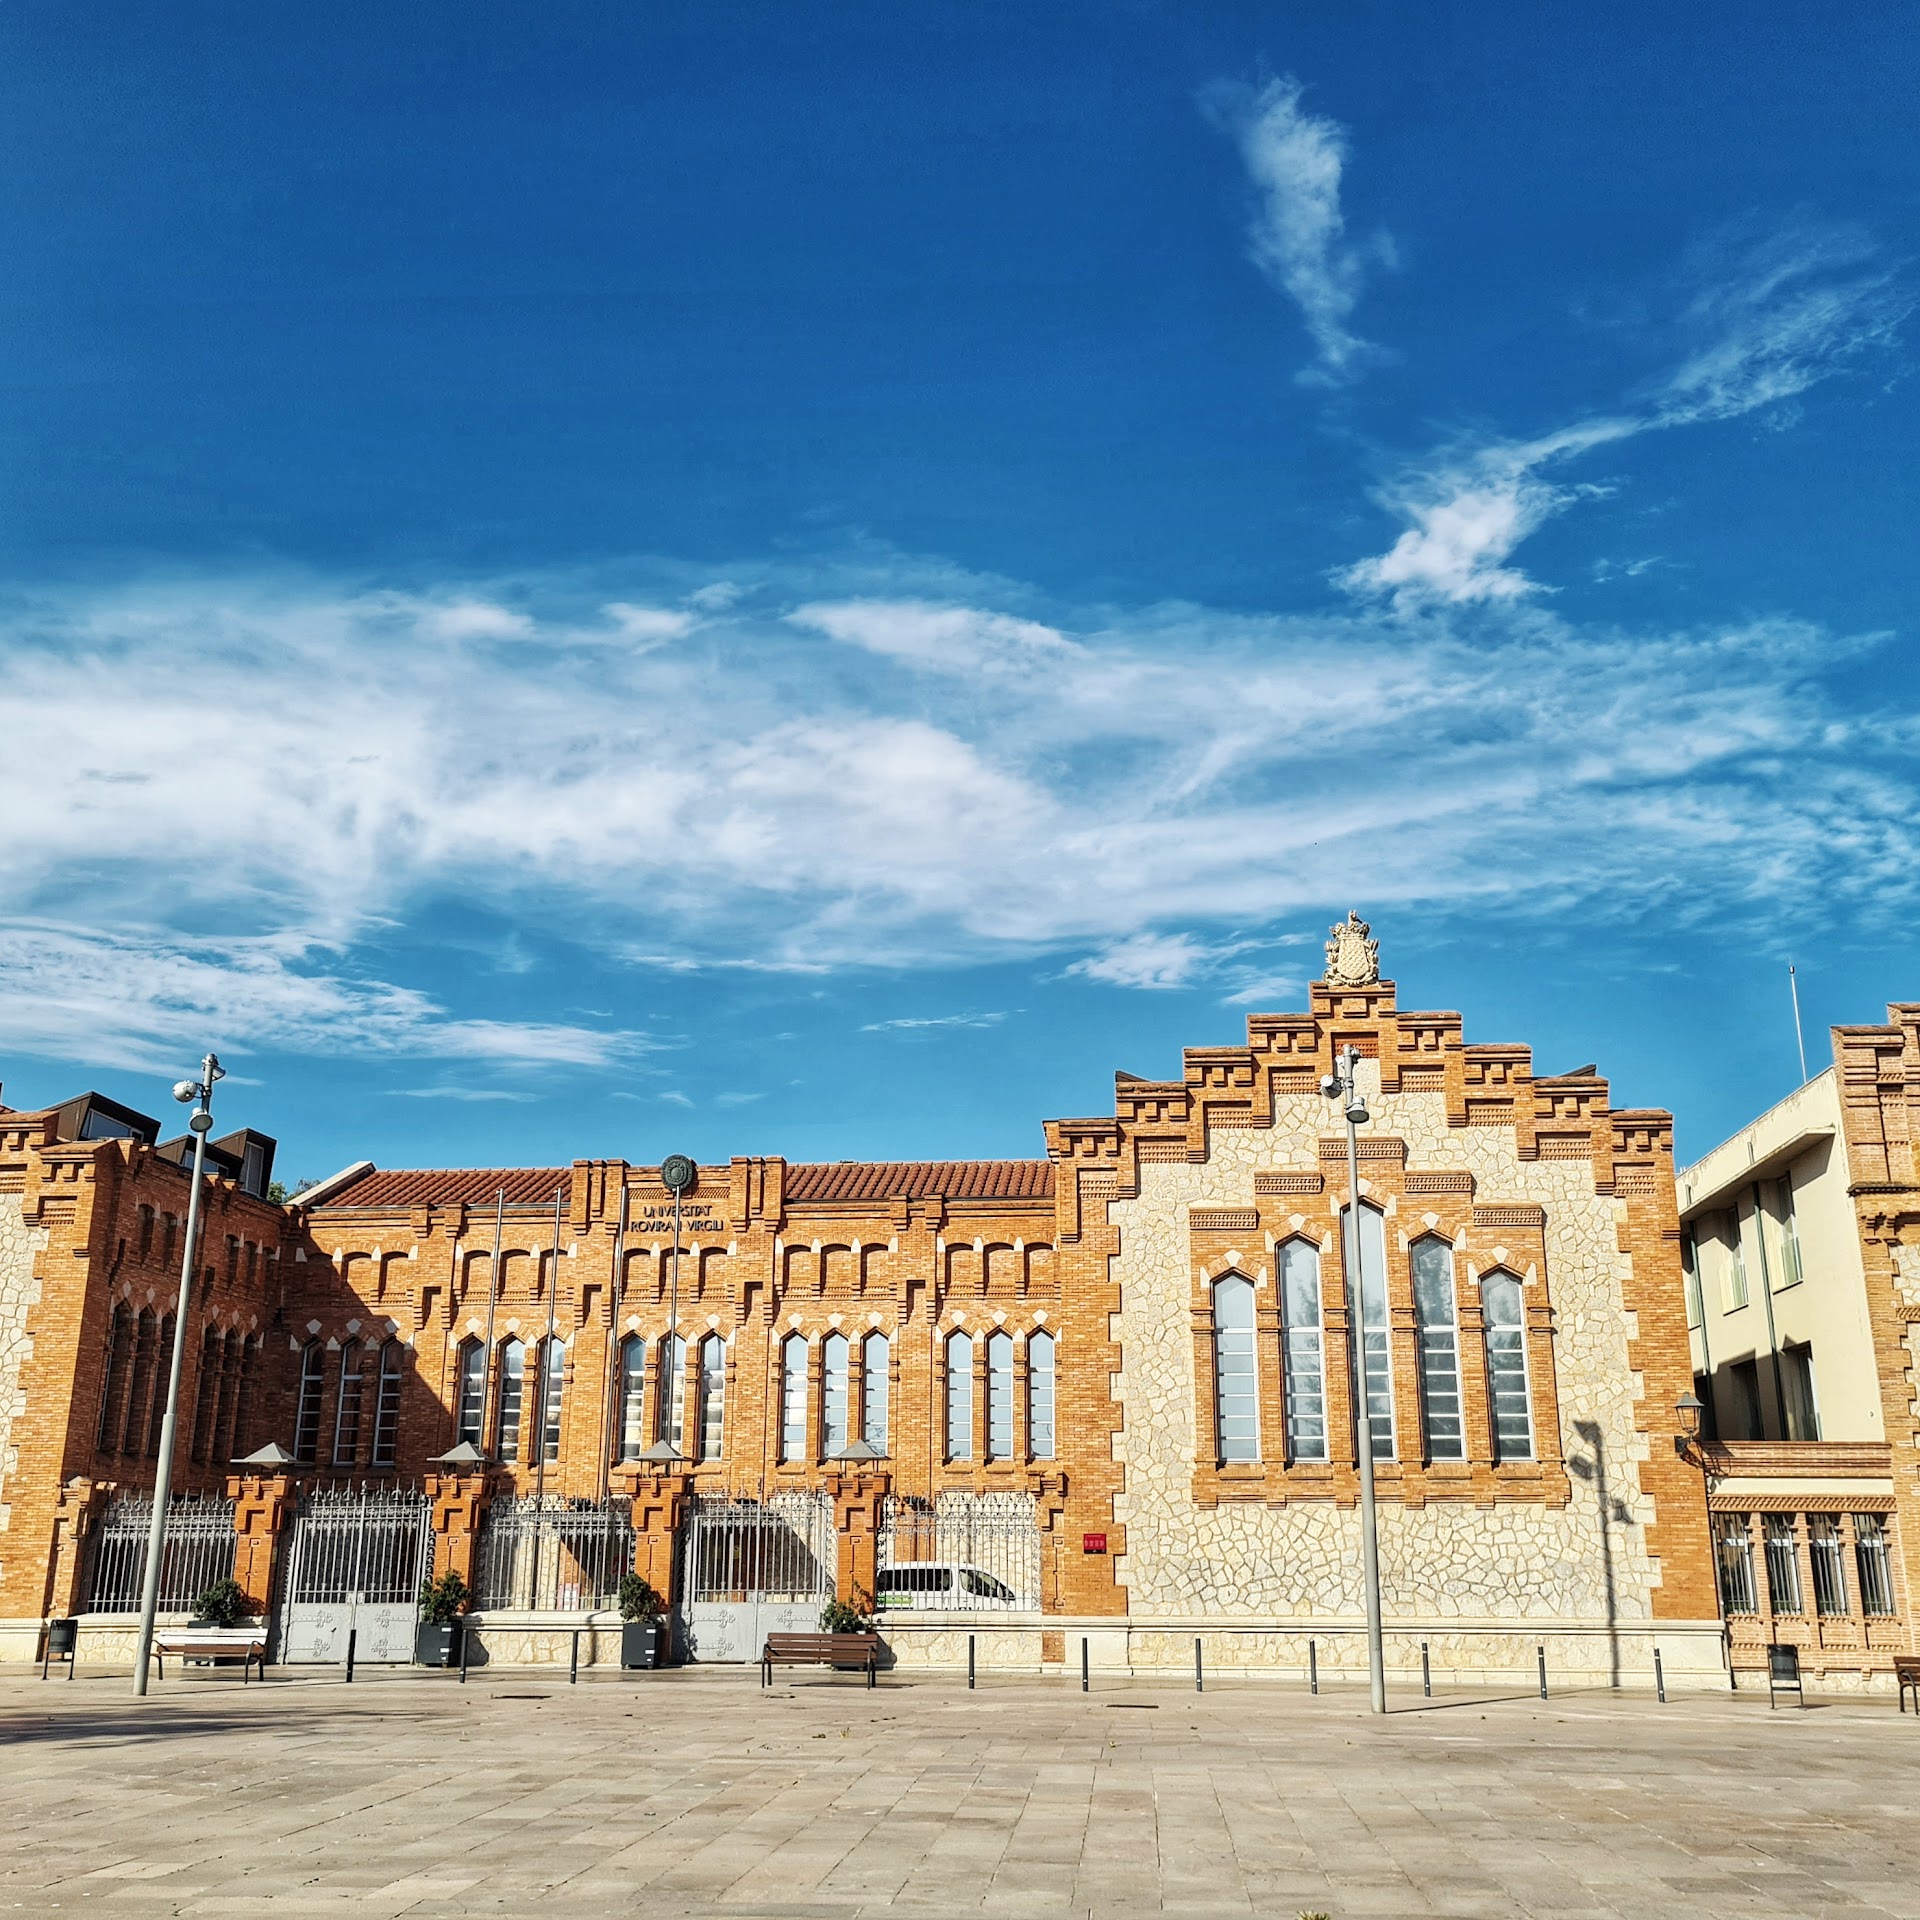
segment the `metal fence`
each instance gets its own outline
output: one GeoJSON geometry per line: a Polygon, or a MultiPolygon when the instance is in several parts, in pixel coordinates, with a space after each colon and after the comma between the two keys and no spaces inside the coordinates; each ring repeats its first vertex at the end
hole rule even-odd
{"type": "Polygon", "coordinates": [[[875,1601],[882,1611],[1037,1611],[1041,1603],[1041,1538],[1035,1502],[1031,1495],[945,1493],[933,1498],[889,1496],[883,1513],[875,1601]]]}
{"type": "Polygon", "coordinates": [[[598,1501],[549,1495],[496,1499],[484,1516],[479,1545],[475,1604],[479,1608],[577,1612],[614,1605],[621,1576],[634,1568],[635,1543],[631,1498],[612,1497],[598,1501]]]}
{"type": "MultiPolygon", "coordinates": [[[[188,1609],[206,1588],[233,1575],[235,1556],[234,1501],[219,1495],[181,1494],[170,1500],[161,1558],[158,1608],[174,1613],[188,1609]]],[[[152,1494],[134,1493],[117,1496],[107,1507],[94,1534],[86,1608],[91,1612],[130,1613],[139,1611],[153,1508],[152,1494]]]]}
{"type": "Polygon", "coordinates": [[[773,1494],[763,1501],[705,1498],[694,1504],[685,1550],[686,1598],[697,1604],[743,1602],[751,1600],[818,1601],[832,1597],[836,1585],[837,1545],[831,1498],[823,1494],[794,1492],[773,1494]]]}
{"type": "Polygon", "coordinates": [[[432,1506],[423,1494],[410,1489],[369,1487],[316,1489],[303,1499],[292,1531],[286,1598],[294,1604],[337,1605],[356,1600],[372,1604],[414,1603],[426,1563],[432,1506]]]}

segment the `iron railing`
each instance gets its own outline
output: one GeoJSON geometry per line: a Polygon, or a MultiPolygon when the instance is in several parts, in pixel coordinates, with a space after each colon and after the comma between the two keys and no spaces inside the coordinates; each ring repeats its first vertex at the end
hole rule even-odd
{"type": "Polygon", "coordinates": [[[301,1504],[291,1536],[292,1546],[286,1593],[293,1604],[338,1605],[354,1600],[371,1604],[395,1604],[415,1602],[426,1562],[432,1509],[425,1495],[415,1490],[383,1487],[330,1487],[309,1492],[301,1504]]]}
{"type": "Polygon", "coordinates": [[[931,1499],[890,1495],[883,1510],[875,1604],[885,1611],[1035,1611],[1041,1606],[1041,1535],[1033,1496],[1013,1493],[972,1494],[948,1492],[931,1499]]]}
{"type": "Polygon", "coordinates": [[[616,1602],[620,1578],[634,1566],[635,1544],[631,1499],[616,1496],[597,1501],[549,1495],[502,1498],[491,1503],[483,1519],[477,1559],[476,1606],[482,1610],[580,1611],[608,1607],[616,1602]]]}
{"type": "Polygon", "coordinates": [[[836,1587],[837,1549],[832,1502],[828,1495],[798,1491],[773,1494],[763,1501],[704,1498],[694,1503],[685,1546],[685,1591],[690,1603],[707,1604],[763,1599],[797,1601],[832,1598],[836,1587]]]}
{"type": "MultiPolygon", "coordinates": [[[[158,1606],[164,1612],[187,1610],[211,1584],[232,1577],[235,1559],[234,1501],[219,1495],[189,1493],[174,1496],[169,1504],[162,1550],[158,1606]]],[[[94,1533],[87,1606],[94,1613],[130,1613],[139,1611],[153,1508],[151,1493],[128,1493],[113,1498],[94,1533]]]]}

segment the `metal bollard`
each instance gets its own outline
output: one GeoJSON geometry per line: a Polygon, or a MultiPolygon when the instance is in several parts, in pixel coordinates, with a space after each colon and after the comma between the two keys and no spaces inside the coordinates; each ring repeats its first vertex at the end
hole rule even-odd
{"type": "Polygon", "coordinates": [[[1089,1692],[1089,1642],[1084,1636],[1082,1640],[1081,1681],[1081,1689],[1083,1694],[1089,1692]]]}
{"type": "Polygon", "coordinates": [[[1196,1694],[1204,1691],[1203,1672],[1202,1639],[1197,1635],[1194,1640],[1194,1681],[1196,1694]]]}
{"type": "Polygon", "coordinates": [[[460,1684],[466,1685],[468,1676],[468,1663],[470,1639],[470,1631],[463,1624],[460,1629],[460,1651],[459,1678],[460,1684]]]}
{"type": "Polygon", "coordinates": [[[1432,1698],[1429,1650],[1429,1644],[1423,1640],[1421,1647],[1423,1690],[1423,1697],[1432,1698]]]}
{"type": "Polygon", "coordinates": [[[1539,1685],[1539,1697],[1545,1701],[1548,1697],[1547,1672],[1543,1643],[1537,1647],[1537,1654],[1539,1685]]]}
{"type": "Polygon", "coordinates": [[[976,1636],[972,1633],[968,1634],[968,1690],[974,1690],[976,1683],[976,1636]]]}
{"type": "Polygon", "coordinates": [[[357,1628],[350,1628],[345,1659],[345,1682],[351,1684],[353,1680],[357,1637],[357,1628]]]}
{"type": "Polygon", "coordinates": [[[569,1682],[577,1685],[579,1668],[579,1656],[580,1630],[574,1629],[571,1636],[571,1652],[569,1682]]]}
{"type": "Polygon", "coordinates": [[[1659,1703],[1665,1704],[1667,1699],[1660,1651],[1656,1644],[1653,1651],[1657,1698],[1659,1703]]]}
{"type": "Polygon", "coordinates": [[[1318,1695],[1317,1655],[1317,1643],[1310,1639],[1309,1644],[1309,1678],[1310,1694],[1318,1695]]]}

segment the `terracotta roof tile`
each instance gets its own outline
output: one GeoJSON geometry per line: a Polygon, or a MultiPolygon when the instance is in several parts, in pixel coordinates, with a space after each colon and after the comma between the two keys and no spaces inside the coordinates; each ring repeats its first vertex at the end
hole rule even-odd
{"type": "Polygon", "coordinates": [[[1050,1199],[1054,1189],[1054,1166],[1047,1160],[1014,1160],[909,1163],[859,1162],[788,1166],[783,1191],[788,1205],[833,1201],[884,1202],[896,1197],[918,1198],[939,1193],[949,1200],[1050,1199]]]}
{"type": "Polygon", "coordinates": [[[425,1205],[490,1205],[503,1189],[509,1205],[550,1203],[557,1187],[563,1190],[570,1185],[570,1169],[559,1168],[403,1170],[372,1169],[325,1198],[320,1209],[399,1209],[425,1205]]]}

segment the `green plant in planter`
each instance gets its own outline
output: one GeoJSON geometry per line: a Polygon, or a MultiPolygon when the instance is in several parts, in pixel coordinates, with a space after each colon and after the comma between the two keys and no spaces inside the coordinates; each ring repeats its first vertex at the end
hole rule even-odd
{"type": "Polygon", "coordinates": [[[245,1592],[235,1580],[229,1578],[213,1582],[193,1602],[192,1617],[194,1623],[228,1629],[236,1627],[251,1617],[252,1609],[245,1592]]]}
{"type": "Polygon", "coordinates": [[[631,1571],[622,1576],[618,1591],[618,1603],[622,1620],[630,1622],[645,1623],[657,1620],[667,1611],[664,1597],[643,1577],[631,1571]]]}
{"type": "Polygon", "coordinates": [[[836,1599],[829,1602],[822,1610],[819,1623],[822,1631],[830,1633],[867,1633],[875,1631],[875,1621],[856,1604],[836,1599]]]}
{"type": "Polygon", "coordinates": [[[450,1570],[437,1578],[423,1580],[420,1592],[420,1617],[423,1624],[437,1626],[451,1624],[471,1601],[471,1593],[466,1583],[456,1571],[450,1570]]]}

